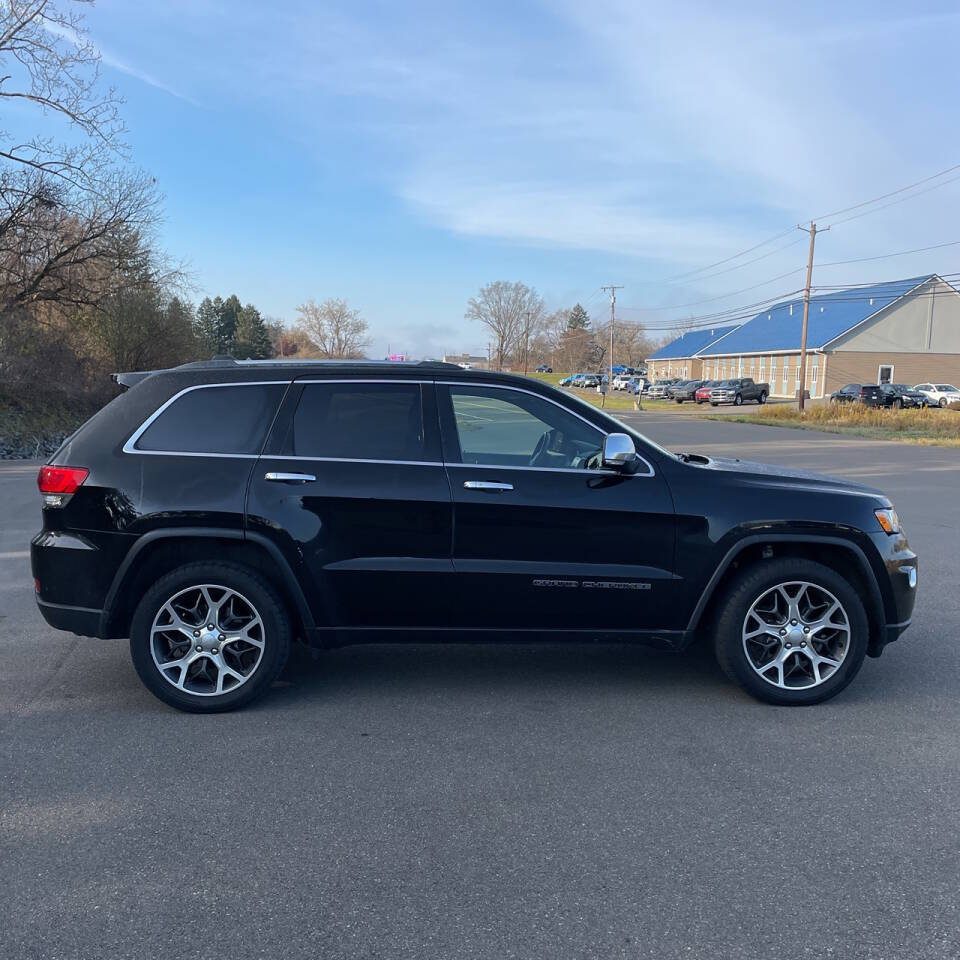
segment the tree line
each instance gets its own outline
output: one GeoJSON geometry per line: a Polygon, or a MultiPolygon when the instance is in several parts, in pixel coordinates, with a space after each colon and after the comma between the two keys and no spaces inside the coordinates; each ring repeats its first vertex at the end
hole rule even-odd
{"type": "MultiPolygon", "coordinates": [[[[486,285],[468,301],[465,317],[482,325],[489,335],[491,362],[496,369],[511,368],[525,373],[541,364],[547,364],[559,371],[591,371],[600,369],[609,363],[610,334],[609,321],[594,324],[582,304],[547,312],[541,296],[533,289],[520,282],[497,281],[486,285]]],[[[614,362],[632,366],[639,365],[656,346],[648,337],[642,324],[617,320],[614,325],[614,362]]]]}
{"type": "Polygon", "coordinates": [[[257,359],[275,355],[357,356],[367,345],[365,320],[343,300],[309,301],[299,308],[300,322],[291,331],[236,295],[205,297],[195,306],[189,295],[195,284],[187,266],[161,249],[157,236],[163,210],[155,179],[129,163],[118,94],[99,82],[100,54],[88,38],[82,12],[85,0],[7,0],[0,8],[0,101],[19,124],[47,131],[40,136],[0,128],[0,399],[83,401],[89,406],[103,402],[112,391],[108,373],[120,370],[155,369],[218,354],[257,359]]]}

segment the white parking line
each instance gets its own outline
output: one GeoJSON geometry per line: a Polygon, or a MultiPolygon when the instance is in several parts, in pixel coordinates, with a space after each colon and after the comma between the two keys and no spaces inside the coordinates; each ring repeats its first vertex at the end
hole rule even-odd
{"type": "Polygon", "coordinates": [[[9,551],[7,552],[0,552],[0,559],[6,559],[25,558],[30,556],[29,551],[9,551]]]}

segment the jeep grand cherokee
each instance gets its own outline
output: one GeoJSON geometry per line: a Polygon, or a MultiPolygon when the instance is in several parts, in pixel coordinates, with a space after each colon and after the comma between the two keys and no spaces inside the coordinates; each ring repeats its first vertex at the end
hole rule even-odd
{"type": "Polygon", "coordinates": [[[293,638],[324,647],[358,642],[497,639],[635,641],[681,652],[699,635],[708,638],[725,673],[756,697],[775,704],[809,704],[828,699],[850,683],[867,655],[876,656],[908,626],[914,605],[917,565],[888,498],[848,481],[736,460],[671,453],[581,400],[532,379],[436,364],[246,362],[217,359],[164,371],[117,376],[128,388],[77,431],[39,472],[43,524],[31,547],[37,602],[51,626],[96,638],[128,637],[135,669],[151,692],[181,710],[210,711],[239,707],[267,690],[283,668],[293,638]]]}

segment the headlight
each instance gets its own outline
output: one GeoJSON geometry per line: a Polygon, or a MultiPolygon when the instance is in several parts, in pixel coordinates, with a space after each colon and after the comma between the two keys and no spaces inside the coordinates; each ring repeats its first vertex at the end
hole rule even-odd
{"type": "Polygon", "coordinates": [[[875,514],[881,527],[887,534],[892,535],[900,532],[900,524],[898,516],[895,510],[892,508],[884,508],[875,510],[875,514]]]}

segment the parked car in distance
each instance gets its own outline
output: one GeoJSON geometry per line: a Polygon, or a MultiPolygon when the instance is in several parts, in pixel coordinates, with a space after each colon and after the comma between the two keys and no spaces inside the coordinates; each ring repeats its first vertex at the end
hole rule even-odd
{"type": "Polygon", "coordinates": [[[721,381],[715,380],[710,380],[702,383],[695,393],[695,400],[698,405],[704,403],[709,402],[712,388],[718,386],[721,381]]]}
{"type": "Polygon", "coordinates": [[[665,399],[667,395],[667,390],[677,381],[673,380],[660,380],[653,383],[649,388],[646,395],[651,399],[665,399]]]}
{"type": "Polygon", "coordinates": [[[571,374],[567,376],[562,378],[558,382],[558,386],[563,387],[569,387],[574,379],[576,375],[575,374],[571,374]]]}
{"type": "Polygon", "coordinates": [[[540,373],[553,373],[552,367],[546,364],[540,364],[535,368],[535,372],[540,373]]]}
{"type": "Polygon", "coordinates": [[[951,403],[960,403],[960,390],[954,385],[947,383],[928,383],[917,384],[913,389],[923,394],[931,406],[947,407],[951,403]]]}
{"type": "Polygon", "coordinates": [[[711,644],[724,673],[758,699],[781,705],[807,705],[831,698],[853,680],[867,654],[875,657],[910,624],[916,596],[917,564],[889,498],[852,481],[731,459],[670,453],[611,417],[536,379],[437,363],[215,361],[117,378],[129,389],[77,430],[38,473],[43,525],[30,546],[36,601],[48,624],[86,637],[126,638],[141,681],[162,701],[188,712],[234,709],[267,692],[281,672],[295,637],[318,647],[365,642],[489,640],[605,640],[651,644],[679,652],[701,637],[711,644]]]}
{"type": "Polygon", "coordinates": [[[579,384],[578,384],[581,388],[588,389],[596,388],[600,381],[598,375],[588,374],[582,377],[579,384]]]}
{"type": "Polygon", "coordinates": [[[830,401],[837,403],[847,403],[860,402],[862,398],[862,394],[863,386],[858,383],[851,383],[830,394],[830,401]]]}
{"type": "Polygon", "coordinates": [[[927,406],[928,402],[927,397],[922,393],[904,384],[883,384],[879,385],[865,385],[862,389],[861,401],[866,407],[881,408],[919,408],[927,406]]]}
{"type": "Polygon", "coordinates": [[[720,404],[732,404],[738,406],[745,402],[754,401],[760,404],[765,403],[769,393],[769,383],[757,383],[751,378],[735,378],[722,381],[717,387],[711,388],[710,401],[711,405],[716,406],[720,404]]]}
{"type": "Polygon", "coordinates": [[[636,396],[641,395],[649,388],[649,382],[643,376],[633,376],[627,383],[626,390],[636,396]]]}
{"type": "Polygon", "coordinates": [[[620,373],[615,376],[612,385],[612,389],[619,391],[626,390],[632,378],[632,375],[628,373],[620,373]]]}
{"type": "Polygon", "coordinates": [[[673,386],[670,395],[679,405],[686,401],[694,401],[696,392],[704,382],[701,378],[696,380],[687,380],[673,386]]]}

